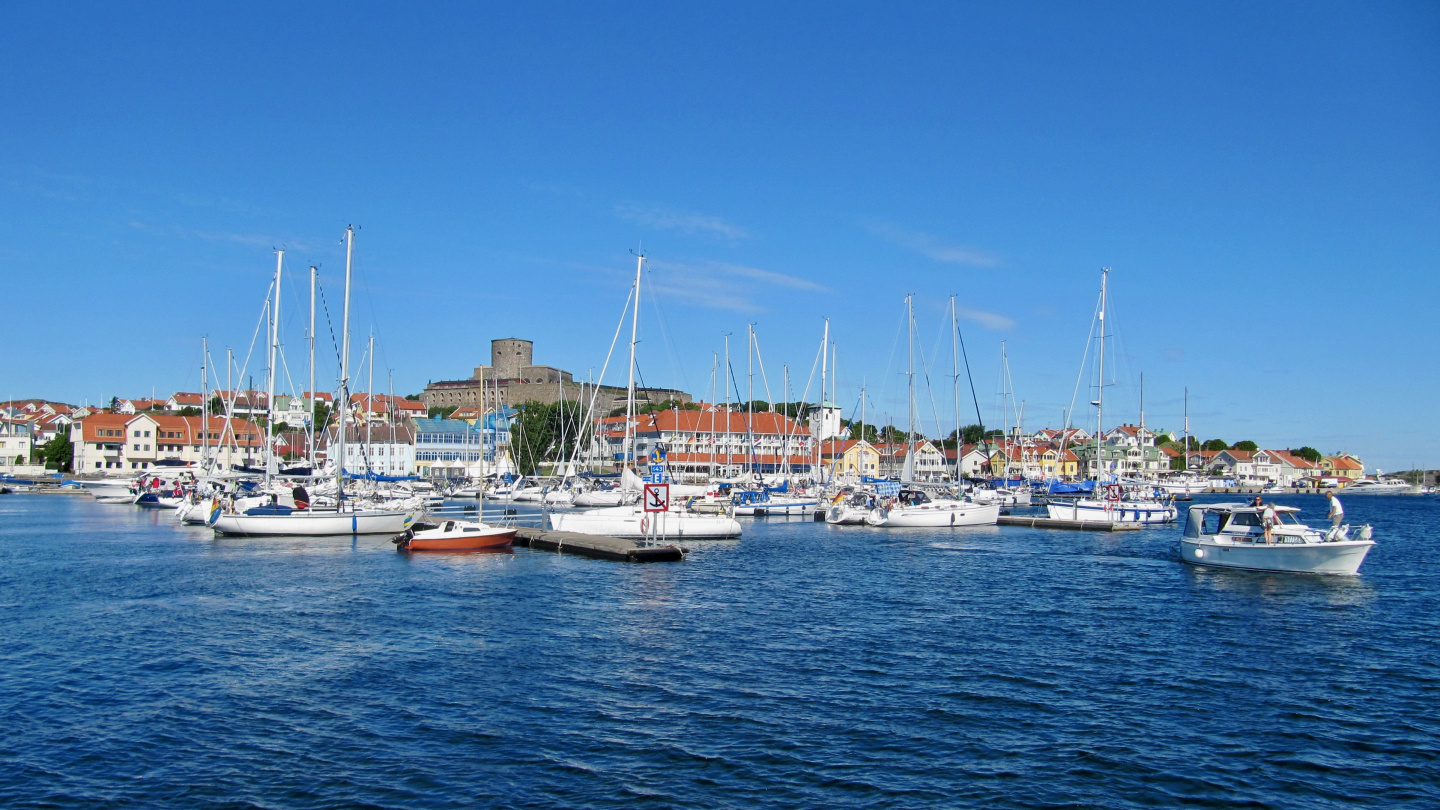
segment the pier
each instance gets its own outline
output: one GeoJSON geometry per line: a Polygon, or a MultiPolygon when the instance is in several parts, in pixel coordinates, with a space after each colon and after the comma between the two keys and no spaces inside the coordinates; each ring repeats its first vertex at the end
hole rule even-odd
{"type": "Polygon", "coordinates": [[[525,527],[518,529],[514,545],[534,549],[621,562],[673,562],[683,560],[687,550],[675,545],[646,546],[636,540],[525,527]]]}
{"type": "Polygon", "coordinates": [[[1144,524],[1060,519],[1036,516],[1001,515],[997,521],[997,525],[1036,528],[1112,532],[1140,530],[1144,524]]]}

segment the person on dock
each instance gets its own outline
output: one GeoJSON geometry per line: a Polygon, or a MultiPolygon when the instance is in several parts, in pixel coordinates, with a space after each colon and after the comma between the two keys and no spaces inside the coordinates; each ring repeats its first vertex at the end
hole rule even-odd
{"type": "Polygon", "coordinates": [[[1332,492],[1326,491],[1326,497],[1329,503],[1329,509],[1328,516],[1332,521],[1332,528],[1339,527],[1344,517],[1344,509],[1339,499],[1332,492]]]}

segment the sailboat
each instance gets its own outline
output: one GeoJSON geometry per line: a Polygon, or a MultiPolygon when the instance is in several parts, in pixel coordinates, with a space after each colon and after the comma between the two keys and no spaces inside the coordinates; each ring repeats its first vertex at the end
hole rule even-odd
{"type": "Polygon", "coordinates": [[[929,527],[933,528],[997,524],[1000,508],[998,504],[980,504],[966,497],[959,499],[935,495],[913,485],[916,451],[915,430],[914,353],[914,331],[913,296],[906,296],[909,356],[907,369],[908,383],[908,445],[901,478],[901,488],[898,494],[873,509],[865,518],[868,525],[880,527],[915,528],[929,527]]]}
{"type": "MultiPolygon", "coordinates": [[[[217,534],[249,536],[317,536],[373,534],[400,534],[413,523],[414,513],[408,510],[360,509],[352,502],[347,504],[344,492],[344,466],[349,398],[349,317],[353,258],[354,226],[346,228],[346,268],[343,317],[342,322],[340,392],[336,402],[341,409],[337,430],[337,451],[332,459],[335,468],[336,508],[329,510],[314,508],[299,509],[277,504],[263,505],[229,513],[219,504],[213,508],[207,523],[217,534]]],[[[278,349],[280,282],[284,251],[278,251],[276,275],[275,325],[271,340],[271,395],[269,400],[273,407],[274,352],[278,349]]],[[[267,443],[266,483],[276,470],[273,439],[267,443]]]]}
{"type": "Polygon", "coordinates": [[[1107,306],[1109,268],[1103,271],[1098,312],[1099,334],[1097,398],[1093,403],[1097,408],[1094,459],[1097,497],[1078,498],[1068,503],[1047,503],[1048,516],[1052,519],[1090,522],[1155,524],[1174,522],[1178,516],[1178,510],[1164,490],[1153,486],[1141,487],[1123,484],[1112,472],[1107,483],[1104,479],[1104,433],[1103,426],[1105,339],[1105,314],[1107,306]]]}
{"type": "MultiPolygon", "coordinates": [[[[672,538],[705,539],[721,539],[741,536],[741,525],[730,515],[699,514],[687,511],[672,496],[670,512],[646,513],[640,503],[593,509],[581,512],[549,515],[553,530],[614,537],[637,538],[659,535],[672,538]]],[[[635,354],[638,341],[638,320],[644,255],[639,253],[633,291],[632,332],[629,353],[629,366],[627,390],[626,430],[622,448],[623,470],[628,471],[634,460],[635,385],[635,354]]]]}

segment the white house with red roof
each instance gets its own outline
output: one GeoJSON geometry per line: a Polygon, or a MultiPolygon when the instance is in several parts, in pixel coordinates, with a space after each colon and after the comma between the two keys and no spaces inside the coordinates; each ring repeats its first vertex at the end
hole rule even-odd
{"type": "Polygon", "coordinates": [[[210,417],[207,428],[201,417],[146,413],[138,414],[100,413],[77,420],[70,426],[74,455],[73,469],[77,474],[90,473],[124,475],[151,468],[159,461],[168,460],[196,463],[201,461],[208,446],[223,467],[257,463],[264,455],[265,438],[259,428],[245,420],[236,419],[227,424],[223,417],[210,417]]]}

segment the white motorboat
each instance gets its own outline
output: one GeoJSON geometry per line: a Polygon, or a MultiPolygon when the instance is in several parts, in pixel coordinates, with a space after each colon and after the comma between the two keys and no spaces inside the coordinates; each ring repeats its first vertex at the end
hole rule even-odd
{"type": "Polygon", "coordinates": [[[1351,526],[1341,526],[1322,532],[1297,522],[1298,508],[1284,506],[1256,507],[1238,502],[1190,506],[1186,527],[1180,541],[1180,559],[1189,564],[1275,572],[1355,575],[1374,542],[1370,525],[1359,527],[1356,540],[1349,537],[1351,526]],[[1280,523],[1272,528],[1270,542],[1264,538],[1263,513],[1267,507],[1275,510],[1280,523]]]}
{"type": "Polygon", "coordinates": [[[76,481],[100,503],[134,503],[135,493],[132,482],[128,479],[115,478],[87,481],[76,481]]]}
{"type": "Polygon", "coordinates": [[[1155,484],[1171,496],[1200,494],[1206,492],[1210,486],[1210,481],[1204,477],[1188,473],[1177,473],[1159,479],[1155,484]]]}
{"type": "Polygon", "coordinates": [[[938,528],[983,525],[996,525],[1001,507],[997,503],[981,504],[966,500],[957,500],[949,498],[933,498],[924,491],[916,489],[903,489],[898,496],[871,510],[865,520],[870,526],[905,528],[938,528]]]}
{"type": "Polygon", "coordinates": [[[1412,486],[1407,482],[1400,479],[1388,479],[1384,478],[1374,479],[1367,478],[1356,481],[1344,487],[1342,491],[1344,495],[1377,494],[1391,495],[1396,494],[1404,494],[1412,486]]]}
{"type": "Polygon", "coordinates": [[[807,515],[812,514],[819,505],[818,499],[814,497],[773,493],[766,490],[742,490],[731,494],[734,515],[738,517],[807,515]]]}
{"type": "Polygon", "coordinates": [[[587,510],[583,512],[550,515],[551,527],[557,531],[570,531],[584,534],[628,538],[644,538],[654,534],[668,538],[701,539],[727,539],[741,536],[742,528],[739,522],[729,515],[698,514],[686,511],[647,513],[636,505],[587,510]]]}
{"type": "Polygon", "coordinates": [[[1031,505],[1032,495],[1028,488],[1018,487],[994,487],[986,486],[975,488],[968,493],[969,499],[975,503],[982,504],[992,504],[1003,507],[1031,505]]]}
{"type": "Polygon", "coordinates": [[[571,502],[573,506],[585,508],[591,508],[619,506],[638,501],[638,492],[616,489],[595,489],[576,494],[571,502]]]}

